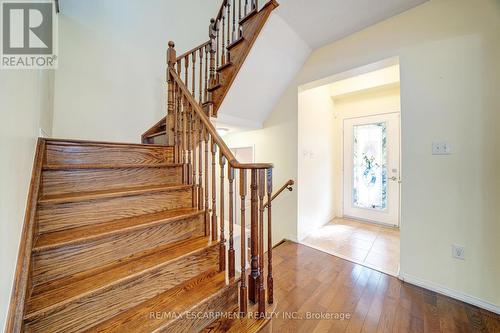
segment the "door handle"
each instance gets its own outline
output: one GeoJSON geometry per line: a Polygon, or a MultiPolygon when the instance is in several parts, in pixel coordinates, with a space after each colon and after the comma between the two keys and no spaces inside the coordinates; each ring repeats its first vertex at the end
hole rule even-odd
{"type": "Polygon", "coordinates": [[[394,181],[396,181],[401,184],[402,182],[402,180],[395,176],[391,177],[390,177],[387,179],[394,181]]]}

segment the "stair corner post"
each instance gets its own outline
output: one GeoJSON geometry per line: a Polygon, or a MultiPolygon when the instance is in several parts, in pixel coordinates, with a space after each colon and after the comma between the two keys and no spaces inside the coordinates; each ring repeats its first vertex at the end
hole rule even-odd
{"type": "Polygon", "coordinates": [[[208,107],[207,116],[209,117],[213,115],[213,94],[210,88],[216,85],[218,82],[216,71],[216,60],[217,42],[216,38],[217,34],[217,22],[213,17],[210,21],[209,30],[209,36],[210,40],[209,47],[209,77],[207,91],[208,89],[207,97],[207,101],[208,107]]]}
{"type": "Polygon", "coordinates": [[[267,242],[268,248],[267,254],[268,264],[267,281],[268,303],[272,304],[274,300],[273,297],[273,283],[272,260],[272,246],[273,248],[272,239],[272,209],[271,204],[272,200],[273,178],[273,168],[268,168],[267,171],[267,195],[268,231],[267,229],[268,234],[268,238],[267,242]]]}
{"type": "Polygon", "coordinates": [[[265,208],[264,204],[265,186],[266,178],[265,169],[258,169],[258,190],[259,218],[258,236],[259,240],[258,244],[259,252],[259,266],[260,276],[258,282],[258,289],[257,293],[258,297],[258,311],[259,317],[265,317],[265,298],[264,275],[264,212],[265,208]]]}
{"type": "Polygon", "coordinates": [[[171,145],[175,145],[175,130],[174,107],[174,85],[175,83],[170,73],[170,69],[175,70],[176,58],[175,42],[169,41],[168,45],[167,56],[168,69],[167,70],[167,104],[166,127],[166,132],[167,144],[171,145]]]}
{"type": "Polygon", "coordinates": [[[258,239],[258,223],[259,225],[258,216],[259,215],[258,208],[258,174],[256,169],[251,169],[251,182],[250,186],[251,202],[250,240],[251,255],[250,264],[250,273],[248,277],[248,295],[251,302],[255,304],[258,300],[258,291],[260,275],[259,266],[259,257],[258,248],[259,244],[258,239]]]}

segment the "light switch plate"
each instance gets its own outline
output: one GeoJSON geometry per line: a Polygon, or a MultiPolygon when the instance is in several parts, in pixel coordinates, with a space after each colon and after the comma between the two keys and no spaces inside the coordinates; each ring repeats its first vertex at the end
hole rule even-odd
{"type": "Polygon", "coordinates": [[[433,142],[432,145],[432,154],[435,155],[450,155],[451,153],[451,146],[449,143],[445,142],[433,142]]]}

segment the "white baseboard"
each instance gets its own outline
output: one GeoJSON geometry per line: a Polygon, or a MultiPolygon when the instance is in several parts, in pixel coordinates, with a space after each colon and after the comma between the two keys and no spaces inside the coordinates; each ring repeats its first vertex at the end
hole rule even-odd
{"type": "Polygon", "coordinates": [[[478,307],[492,312],[500,315],[500,306],[494,304],[489,302],[467,294],[454,290],[432,282],[428,281],[400,272],[399,277],[402,280],[411,284],[430,290],[450,297],[478,307]]]}

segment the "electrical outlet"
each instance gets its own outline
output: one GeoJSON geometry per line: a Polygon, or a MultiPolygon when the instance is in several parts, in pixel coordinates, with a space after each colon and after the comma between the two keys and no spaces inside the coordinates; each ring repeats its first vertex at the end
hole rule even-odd
{"type": "Polygon", "coordinates": [[[451,146],[449,143],[445,142],[433,142],[432,145],[432,154],[435,155],[450,155],[451,153],[451,146]]]}
{"type": "Polygon", "coordinates": [[[465,260],[465,248],[462,246],[454,244],[452,244],[452,257],[456,259],[465,260]]]}

